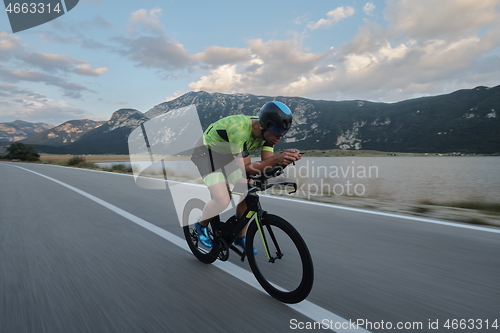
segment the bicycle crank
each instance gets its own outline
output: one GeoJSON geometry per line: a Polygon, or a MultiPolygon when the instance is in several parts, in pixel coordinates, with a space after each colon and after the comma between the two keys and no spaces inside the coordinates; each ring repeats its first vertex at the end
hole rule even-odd
{"type": "Polygon", "coordinates": [[[219,237],[216,237],[214,241],[214,246],[216,246],[218,250],[218,254],[217,257],[222,261],[227,261],[229,257],[229,247],[227,243],[223,238],[219,237]]]}

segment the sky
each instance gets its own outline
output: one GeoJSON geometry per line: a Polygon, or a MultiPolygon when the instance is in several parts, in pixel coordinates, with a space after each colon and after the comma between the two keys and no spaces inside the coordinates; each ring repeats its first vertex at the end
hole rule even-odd
{"type": "Polygon", "coordinates": [[[51,22],[20,32],[12,33],[6,12],[0,13],[0,122],[20,120],[58,125],[69,120],[79,119],[108,120],[115,110],[131,107],[145,113],[154,106],[192,91],[228,93],[245,93],[270,96],[295,96],[326,100],[366,100],[384,102],[395,102],[416,97],[437,95],[478,86],[492,87],[500,84],[500,0],[391,0],[383,1],[303,0],[205,1],[183,0],[81,0],[75,8],[51,22]]]}

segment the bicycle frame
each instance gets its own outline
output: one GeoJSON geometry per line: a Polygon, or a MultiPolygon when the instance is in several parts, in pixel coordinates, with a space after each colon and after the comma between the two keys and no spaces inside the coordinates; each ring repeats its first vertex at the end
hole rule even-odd
{"type": "MultiPolygon", "coordinates": [[[[259,196],[256,192],[265,190],[276,185],[293,186],[294,190],[290,194],[295,192],[297,189],[297,184],[290,182],[281,182],[268,184],[266,179],[257,179],[254,184],[250,185],[247,196],[245,198],[247,208],[245,212],[241,217],[237,218],[233,216],[224,223],[220,220],[220,216],[215,217],[217,223],[213,223],[215,235],[221,235],[226,244],[232,244],[234,241],[247,224],[255,221],[261,237],[268,261],[273,262],[277,259],[281,258],[282,254],[273,232],[269,227],[267,228],[268,232],[278,251],[274,257],[270,253],[266,236],[263,230],[263,222],[267,213],[261,206],[259,196]]],[[[244,261],[246,255],[245,251],[241,251],[233,245],[228,246],[241,257],[241,261],[244,261]]]]}

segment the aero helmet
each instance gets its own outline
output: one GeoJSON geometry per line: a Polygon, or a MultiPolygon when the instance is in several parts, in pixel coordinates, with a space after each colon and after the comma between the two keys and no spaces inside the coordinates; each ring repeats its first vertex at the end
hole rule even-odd
{"type": "Polygon", "coordinates": [[[292,115],[290,109],[284,103],[277,101],[272,101],[263,105],[259,112],[259,124],[263,127],[264,131],[269,130],[273,134],[279,136],[284,136],[291,126],[292,122],[292,115]]]}

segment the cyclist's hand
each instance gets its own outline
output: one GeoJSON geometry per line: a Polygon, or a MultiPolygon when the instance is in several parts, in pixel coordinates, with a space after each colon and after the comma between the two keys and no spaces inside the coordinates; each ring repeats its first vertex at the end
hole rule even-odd
{"type": "Polygon", "coordinates": [[[295,162],[296,161],[301,159],[300,151],[296,149],[288,149],[277,155],[277,165],[281,165],[286,166],[295,162]]]}

